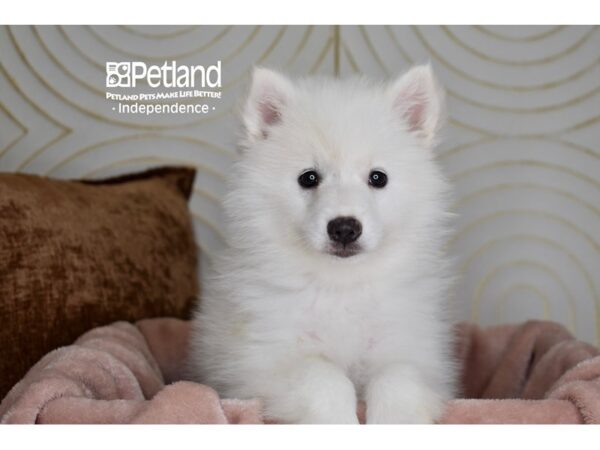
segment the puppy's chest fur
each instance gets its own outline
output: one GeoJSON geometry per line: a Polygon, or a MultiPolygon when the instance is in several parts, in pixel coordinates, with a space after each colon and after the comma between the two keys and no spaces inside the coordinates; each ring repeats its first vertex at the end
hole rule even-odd
{"type": "MultiPolygon", "coordinates": [[[[390,337],[395,336],[398,340],[406,332],[410,338],[411,331],[404,322],[407,317],[414,316],[413,305],[407,289],[400,286],[379,286],[373,283],[343,288],[333,288],[312,284],[301,289],[289,290],[285,292],[275,289],[271,293],[263,291],[263,302],[270,304],[259,313],[262,319],[251,328],[257,335],[267,331],[270,339],[274,336],[291,348],[295,354],[321,356],[333,362],[344,370],[356,384],[360,386],[365,369],[387,351],[390,337]]],[[[251,339],[256,336],[245,336],[251,339]]]]}
{"type": "Polygon", "coordinates": [[[365,353],[376,339],[376,324],[381,302],[375,289],[362,287],[352,290],[344,290],[338,291],[317,287],[311,287],[290,295],[296,303],[293,313],[292,326],[296,334],[298,346],[311,350],[320,349],[327,356],[349,362],[357,354],[365,353]]]}

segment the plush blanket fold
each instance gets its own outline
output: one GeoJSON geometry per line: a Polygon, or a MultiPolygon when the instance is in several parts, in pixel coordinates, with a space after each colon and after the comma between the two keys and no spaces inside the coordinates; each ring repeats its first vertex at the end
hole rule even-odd
{"type": "MultiPolygon", "coordinates": [[[[189,333],[189,323],[175,319],[146,319],[135,324],[121,322],[92,330],[80,337],[73,345],[55,350],[40,360],[0,403],[0,422],[5,423],[195,423],[215,424],[236,423],[256,424],[263,423],[259,400],[220,399],[214,390],[204,385],[181,380],[181,369],[189,333]]],[[[598,350],[590,345],[576,340],[560,325],[548,322],[531,321],[521,325],[512,325],[483,329],[473,325],[461,325],[458,330],[457,353],[463,364],[463,398],[449,402],[441,423],[600,423],[600,358],[598,350]]]]}

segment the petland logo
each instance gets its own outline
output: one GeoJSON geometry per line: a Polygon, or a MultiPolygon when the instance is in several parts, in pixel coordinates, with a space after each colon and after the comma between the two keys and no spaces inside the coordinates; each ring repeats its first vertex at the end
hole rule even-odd
{"type": "Polygon", "coordinates": [[[106,62],[106,88],[131,88],[136,87],[138,81],[145,80],[148,86],[155,88],[163,87],[168,88],[221,88],[221,63],[219,59],[216,64],[206,67],[202,65],[189,66],[185,65],[179,65],[174,61],[166,61],[161,65],[148,65],[144,62],[106,62]]]}

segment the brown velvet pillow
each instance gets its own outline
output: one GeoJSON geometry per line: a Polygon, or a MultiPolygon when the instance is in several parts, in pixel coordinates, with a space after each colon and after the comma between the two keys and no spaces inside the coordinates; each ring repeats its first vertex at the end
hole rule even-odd
{"type": "Polygon", "coordinates": [[[188,317],[192,303],[198,292],[196,249],[187,201],[191,192],[195,171],[188,168],[159,168],[136,174],[96,181],[64,181],[23,174],[0,174],[0,400],[35,362],[52,349],[69,344],[88,329],[120,320],[133,321],[147,317],[162,316],[188,317]]]}

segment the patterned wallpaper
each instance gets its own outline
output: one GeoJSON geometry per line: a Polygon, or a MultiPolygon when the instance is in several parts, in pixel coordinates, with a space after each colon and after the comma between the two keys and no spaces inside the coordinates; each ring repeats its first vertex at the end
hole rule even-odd
{"type": "Polygon", "coordinates": [[[438,155],[456,190],[457,232],[450,246],[462,273],[456,294],[464,317],[487,325],[536,318],[558,320],[586,341],[600,343],[600,28],[594,26],[69,26],[5,26],[0,28],[0,170],[36,173],[57,177],[101,177],[168,163],[194,164],[200,170],[191,204],[204,267],[222,243],[220,202],[225,188],[224,180],[234,156],[238,124],[235,113],[254,63],[281,68],[292,74],[318,73],[343,76],[361,72],[376,77],[394,76],[414,63],[431,61],[448,92],[449,123],[438,155]],[[223,98],[216,112],[204,116],[188,115],[125,116],[114,112],[105,97],[105,61],[139,60],[154,63],[175,59],[179,64],[210,64],[219,59],[223,62],[223,98]]]}

